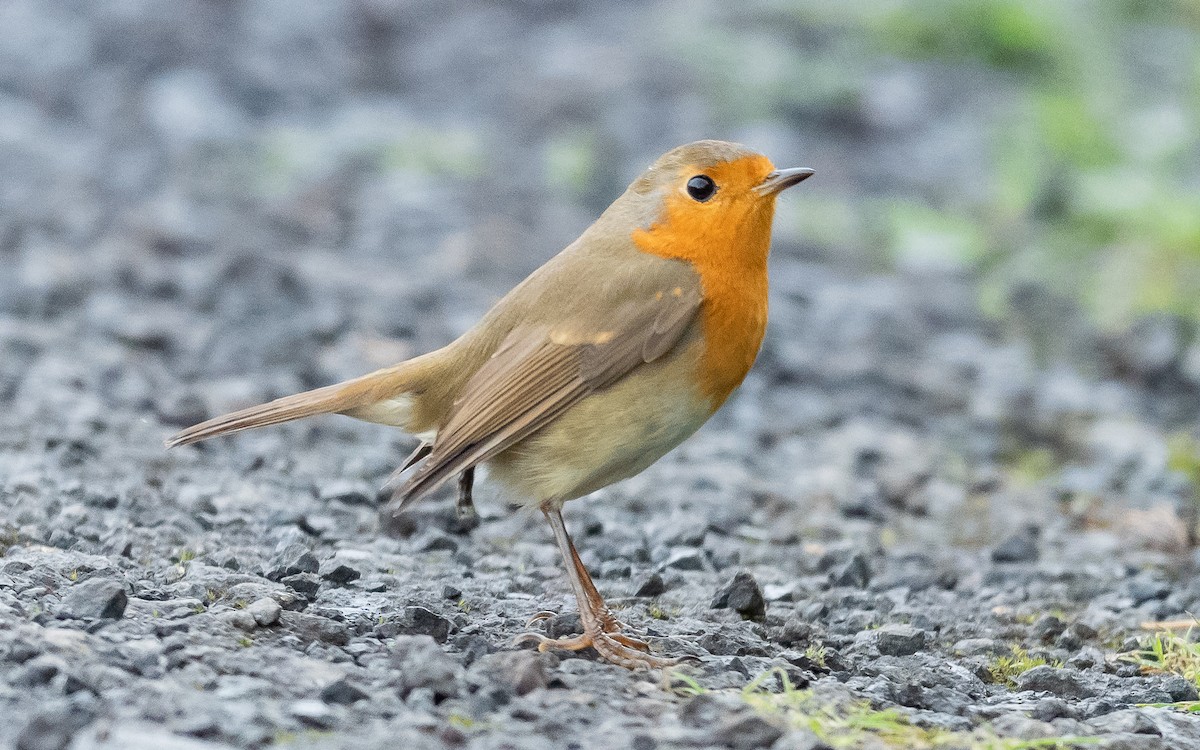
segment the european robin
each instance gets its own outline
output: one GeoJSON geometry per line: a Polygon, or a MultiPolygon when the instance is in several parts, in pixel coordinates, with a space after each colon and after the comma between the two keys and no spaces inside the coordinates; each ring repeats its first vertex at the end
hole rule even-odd
{"type": "Polygon", "coordinates": [[[758,353],[767,321],[770,234],[777,194],[814,174],[807,168],[776,169],[765,156],[742,145],[708,139],[675,148],[656,160],[581,236],[504,296],[473,328],[443,348],[363,376],[215,418],[182,431],[167,441],[168,447],[319,414],[336,413],[400,428],[423,439],[422,445],[388,481],[395,489],[389,508],[396,513],[459,474],[462,506],[467,508],[474,467],[485,463],[492,477],[542,512],[551,526],[579,606],[583,635],[555,640],[529,633],[541,650],[594,648],[606,660],[630,668],[667,666],[675,661],[652,655],[648,644],[625,634],[596,589],[569,536],[560,511],[564,503],[641,472],[697,430],[742,382],[758,353]]]}

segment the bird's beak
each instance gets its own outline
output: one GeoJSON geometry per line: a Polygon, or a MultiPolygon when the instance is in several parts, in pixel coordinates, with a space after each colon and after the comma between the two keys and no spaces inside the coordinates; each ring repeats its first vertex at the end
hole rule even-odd
{"type": "Polygon", "coordinates": [[[764,197],[776,194],[806,179],[816,172],[810,168],[790,168],[772,171],[754,190],[764,197]]]}

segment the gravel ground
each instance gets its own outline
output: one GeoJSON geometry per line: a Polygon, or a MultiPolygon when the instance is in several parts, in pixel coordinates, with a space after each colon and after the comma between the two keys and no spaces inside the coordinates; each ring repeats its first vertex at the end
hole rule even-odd
{"type": "MultiPolygon", "coordinates": [[[[511,645],[535,611],[562,612],[543,626],[554,636],[575,632],[574,604],[545,524],[478,484],[481,523],[464,528],[446,491],[399,519],[381,519],[379,486],[413,443],[390,429],[326,417],[166,453],[161,440],[176,428],[230,409],[345,378],[445,343],[579,229],[656,152],[711,126],[689,97],[688,82],[633,45],[608,65],[551,66],[557,50],[609,51],[587,29],[626,29],[633,7],[529,3],[501,13],[487,4],[447,21],[429,3],[246,4],[234,14],[213,3],[99,3],[85,7],[21,0],[0,8],[0,27],[23,29],[0,48],[0,265],[0,344],[0,714],[0,744],[27,750],[50,748],[194,749],[223,747],[816,748],[822,745],[770,696],[844,718],[868,705],[974,745],[993,738],[1096,737],[1108,748],[1200,747],[1200,718],[1147,704],[1198,700],[1196,685],[1178,674],[1146,674],[1117,655],[1138,648],[1142,622],[1186,617],[1200,607],[1190,548],[1192,485],[1168,467],[1168,438],[1196,424],[1200,353],[1173,319],[1151,317],[1124,334],[1099,335],[1062,301],[1033,286],[1015,291],[1013,321],[983,319],[971,277],[950,271],[877,276],[847,269],[780,227],[774,256],[772,323],[760,362],[738,396],[695,437],[640,476],[568,506],[566,519],[599,586],[626,621],[666,653],[699,657],[680,677],[628,672],[584,654],[541,654],[511,645]],[[553,122],[611,117],[613,163],[582,193],[557,192],[532,165],[553,122]]],[[[769,150],[803,144],[783,122],[740,135],[769,150]]],[[[783,199],[798,211],[817,179],[783,199]]]]}

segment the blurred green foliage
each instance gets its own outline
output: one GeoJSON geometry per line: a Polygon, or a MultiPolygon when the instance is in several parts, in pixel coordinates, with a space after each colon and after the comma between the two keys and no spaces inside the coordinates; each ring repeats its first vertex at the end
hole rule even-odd
{"type": "Polygon", "coordinates": [[[893,0],[889,2],[802,0],[763,0],[722,19],[700,18],[675,32],[675,44],[711,91],[720,116],[730,129],[765,121],[785,122],[799,130],[845,127],[845,140],[872,139],[872,129],[907,128],[917,135],[895,140],[899,148],[919,141],[922,128],[929,139],[948,138],[938,127],[960,118],[983,145],[970,168],[935,187],[921,182],[864,185],[862,179],[827,179],[819,191],[822,211],[797,203],[796,236],[837,256],[904,265],[951,262],[979,269],[984,279],[984,308],[1002,314],[1013,283],[1036,279],[1080,299],[1103,325],[1121,325],[1148,310],[1167,310],[1200,319],[1200,0],[893,0]],[[900,71],[912,73],[939,102],[908,123],[878,122],[863,114],[882,77],[900,71]]]}

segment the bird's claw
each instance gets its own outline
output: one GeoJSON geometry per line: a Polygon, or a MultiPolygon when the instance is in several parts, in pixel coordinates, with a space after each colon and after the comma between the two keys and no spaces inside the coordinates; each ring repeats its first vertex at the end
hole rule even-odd
{"type": "Polygon", "coordinates": [[[536,643],[538,651],[558,650],[577,651],[591,646],[607,661],[631,669],[661,669],[679,664],[683,660],[661,658],[650,654],[650,644],[638,639],[618,633],[603,632],[556,639],[534,632],[528,632],[516,636],[513,641],[514,645],[531,642],[536,643]]]}

